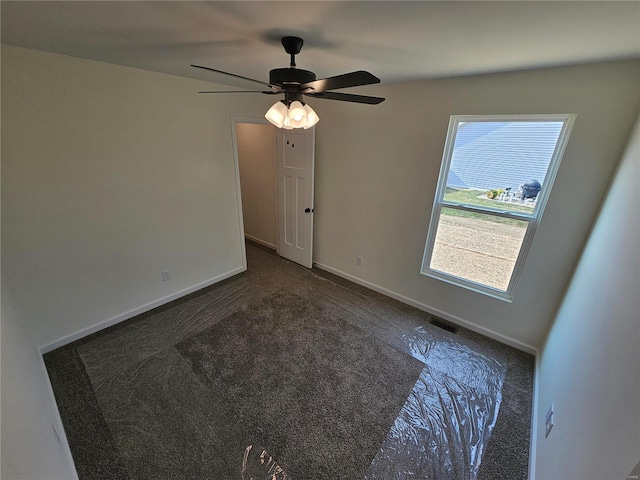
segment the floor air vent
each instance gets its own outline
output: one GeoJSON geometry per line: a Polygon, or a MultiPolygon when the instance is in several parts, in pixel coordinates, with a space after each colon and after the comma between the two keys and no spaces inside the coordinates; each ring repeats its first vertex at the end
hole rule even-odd
{"type": "Polygon", "coordinates": [[[429,322],[430,324],[447,331],[454,334],[457,332],[458,328],[457,326],[451,323],[437,317],[431,317],[430,321],[429,322]]]}

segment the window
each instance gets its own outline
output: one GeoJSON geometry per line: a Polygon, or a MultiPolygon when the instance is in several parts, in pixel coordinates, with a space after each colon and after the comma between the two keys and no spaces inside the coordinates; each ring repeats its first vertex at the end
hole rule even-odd
{"type": "Polygon", "coordinates": [[[574,120],[576,115],[533,115],[529,116],[451,116],[426,244],[421,273],[511,302],[520,273],[550,192],[574,120]]]}

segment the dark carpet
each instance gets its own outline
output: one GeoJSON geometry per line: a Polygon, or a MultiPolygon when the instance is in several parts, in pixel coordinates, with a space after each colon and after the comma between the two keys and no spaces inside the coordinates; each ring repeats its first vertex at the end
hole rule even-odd
{"type": "Polygon", "coordinates": [[[288,474],[287,479],[491,479],[527,479],[533,365],[533,357],[460,327],[455,335],[428,324],[430,315],[317,269],[308,270],[281,259],[268,250],[249,244],[247,248],[249,271],[46,354],[45,361],[80,479],[120,479],[183,478],[242,479],[243,461],[288,474]]]}
{"type": "MultiPolygon", "coordinates": [[[[217,433],[229,444],[240,445],[238,461],[248,445],[261,445],[276,459],[282,469],[294,479],[351,479],[362,478],[413,387],[423,367],[422,363],[342,320],[329,315],[320,307],[290,293],[278,291],[255,307],[246,308],[204,331],[178,344],[177,349],[203,384],[209,386],[235,420],[217,433]]],[[[222,471],[233,471],[238,465],[226,465],[222,471]]]]}

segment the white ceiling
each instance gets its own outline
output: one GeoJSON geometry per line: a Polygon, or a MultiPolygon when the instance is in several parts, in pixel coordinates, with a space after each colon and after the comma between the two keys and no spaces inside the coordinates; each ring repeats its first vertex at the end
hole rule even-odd
{"type": "Polygon", "coordinates": [[[515,70],[636,57],[640,57],[640,2],[590,1],[469,1],[411,2],[389,1],[258,2],[122,1],[39,2],[1,1],[1,33],[2,43],[221,83],[229,83],[227,77],[190,68],[190,63],[199,64],[266,81],[270,69],[288,66],[289,57],[280,45],[280,37],[291,34],[302,37],[305,43],[297,62],[298,67],[314,71],[319,78],[361,69],[368,70],[387,82],[515,70]]]}

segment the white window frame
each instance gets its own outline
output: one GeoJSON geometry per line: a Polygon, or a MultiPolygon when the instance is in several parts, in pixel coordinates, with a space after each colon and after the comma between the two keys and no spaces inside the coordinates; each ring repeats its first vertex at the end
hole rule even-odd
{"type": "Polygon", "coordinates": [[[420,273],[427,276],[508,302],[512,301],[522,272],[525,261],[544,210],[550,193],[576,117],[576,114],[537,114],[533,115],[451,115],[441,167],[425,247],[420,273]],[[463,122],[513,122],[515,121],[544,122],[555,122],[562,121],[563,125],[545,177],[542,182],[542,188],[537,197],[536,206],[531,214],[510,212],[503,210],[466,204],[453,203],[444,200],[446,188],[458,127],[463,122]],[[430,268],[433,251],[442,208],[451,208],[466,211],[488,214],[527,222],[528,224],[507,290],[505,291],[436,270],[430,268]]]}

